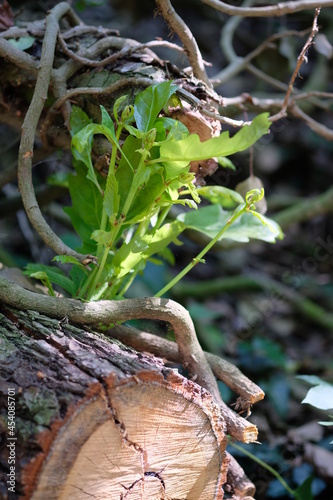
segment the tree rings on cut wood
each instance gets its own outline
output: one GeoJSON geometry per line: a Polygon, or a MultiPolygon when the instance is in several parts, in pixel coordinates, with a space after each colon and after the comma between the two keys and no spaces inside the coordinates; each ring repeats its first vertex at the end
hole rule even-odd
{"type": "MultiPolygon", "coordinates": [[[[172,498],[194,500],[222,499],[228,464],[225,451],[227,441],[223,415],[208,392],[170,368],[165,367],[161,359],[140,353],[88,330],[29,311],[22,312],[2,306],[0,313],[0,339],[5,349],[0,352],[0,365],[2,369],[2,381],[0,385],[0,422],[5,419],[6,404],[2,404],[6,397],[8,386],[15,395],[16,413],[16,490],[18,498],[38,500],[81,500],[92,497],[98,499],[168,499],[172,498]]],[[[0,465],[0,497],[6,499],[6,470],[2,470],[0,465]]],[[[0,447],[0,464],[8,463],[8,449],[0,447]]],[[[6,430],[0,427],[0,440],[6,440],[6,430]]]]}

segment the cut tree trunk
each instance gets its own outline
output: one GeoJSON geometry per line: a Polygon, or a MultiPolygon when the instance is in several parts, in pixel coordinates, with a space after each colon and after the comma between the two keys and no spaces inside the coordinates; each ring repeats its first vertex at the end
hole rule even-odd
{"type": "Polygon", "coordinates": [[[1,365],[0,394],[1,400],[0,497],[4,499],[29,498],[37,500],[98,498],[96,499],[222,499],[229,459],[225,454],[226,443],[225,424],[219,408],[213,401],[209,393],[171,368],[166,368],[161,359],[140,353],[100,334],[32,312],[16,311],[5,306],[0,317],[0,361],[1,365]],[[8,408],[13,406],[9,401],[15,401],[15,428],[7,419],[8,408]],[[15,459],[13,470],[9,467],[11,457],[15,459]],[[10,489],[12,478],[14,489],[10,489]]]}

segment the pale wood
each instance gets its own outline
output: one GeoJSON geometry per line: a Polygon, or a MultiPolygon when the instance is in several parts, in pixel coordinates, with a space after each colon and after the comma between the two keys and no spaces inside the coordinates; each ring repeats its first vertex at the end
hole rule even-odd
{"type": "MultiPolygon", "coordinates": [[[[181,376],[177,371],[165,367],[161,359],[142,354],[91,331],[32,312],[18,311],[0,303],[0,339],[5,347],[0,357],[5,376],[16,389],[17,420],[31,432],[21,435],[17,442],[17,491],[22,499],[48,500],[96,498],[100,500],[118,498],[130,499],[171,498],[195,500],[223,499],[228,463],[225,453],[227,438],[223,413],[210,394],[196,383],[181,376]],[[30,412],[31,398],[28,394],[33,394],[39,406],[30,412]]],[[[5,451],[0,449],[0,460],[5,461],[5,451]]],[[[0,406],[0,419],[5,408],[0,406]]],[[[0,492],[3,487],[0,476],[0,492]]]]}

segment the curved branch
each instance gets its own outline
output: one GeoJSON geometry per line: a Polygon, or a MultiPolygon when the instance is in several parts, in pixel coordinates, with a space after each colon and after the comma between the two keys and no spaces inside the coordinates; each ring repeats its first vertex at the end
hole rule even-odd
{"type": "Polygon", "coordinates": [[[192,320],[187,310],[178,303],[168,299],[154,298],[148,298],[128,299],[120,301],[103,301],[86,303],[73,299],[49,297],[29,291],[0,277],[0,300],[13,307],[25,310],[33,310],[60,319],[65,317],[75,323],[94,325],[108,325],[133,319],[141,319],[145,318],[166,321],[172,325],[182,361],[198,384],[210,391],[215,400],[220,404],[221,398],[216,381],[196,336],[192,320]]]}
{"type": "MultiPolygon", "coordinates": [[[[176,343],[152,334],[130,327],[122,325],[117,325],[105,333],[140,351],[150,352],[157,356],[163,357],[175,363],[180,362],[180,358],[176,343]]],[[[209,352],[204,353],[216,377],[223,382],[235,392],[251,404],[253,404],[263,399],[264,395],[263,391],[249,379],[233,364],[209,352]]]]}
{"type": "Polygon", "coordinates": [[[31,56],[25,52],[17,48],[4,38],[0,38],[0,56],[12,62],[16,65],[22,69],[27,71],[36,77],[38,73],[38,64],[36,60],[31,56]]]}
{"type": "Polygon", "coordinates": [[[197,339],[192,320],[187,310],[176,302],[168,299],[152,298],[127,299],[120,301],[104,301],[84,303],[74,299],[58,298],[34,293],[0,277],[0,301],[15,308],[34,311],[52,317],[60,319],[66,318],[73,323],[101,326],[134,319],[154,319],[169,322],[173,328],[181,359],[184,366],[188,368],[196,383],[207,389],[213,397],[216,403],[220,405],[223,417],[227,423],[228,431],[234,439],[247,443],[256,441],[258,432],[257,427],[234,412],[223,402],[213,373],[204,353],[197,339]]]}
{"type": "Polygon", "coordinates": [[[176,13],[169,0],[156,0],[156,3],[160,12],[170,27],[179,37],[183,44],[190,63],[192,67],[194,76],[205,83],[208,87],[212,87],[205,69],[204,63],[196,41],[193,35],[188,27],[178,14],[176,13]]]}
{"type": "Polygon", "coordinates": [[[85,256],[75,252],[61,241],[61,240],[52,230],[45,220],[38,205],[34,191],[32,180],[32,164],[34,140],[39,119],[42,112],[47,95],[53,63],[57,35],[59,28],[59,19],[70,12],[70,7],[67,3],[63,2],[52,9],[47,16],[45,35],[42,50],[40,65],[34,93],[33,97],[22,126],[22,132],[19,150],[18,169],[18,181],[23,203],[27,214],[33,226],[46,244],[52,248],[56,253],[74,256],[80,260],[84,260],[85,256]]]}
{"type": "Polygon", "coordinates": [[[320,7],[329,7],[333,6],[333,0],[322,0],[318,1],[314,0],[294,0],[285,2],[281,2],[275,5],[270,5],[262,7],[237,7],[218,0],[202,0],[202,2],[219,11],[231,16],[260,17],[278,17],[309,9],[314,9],[320,7]]]}

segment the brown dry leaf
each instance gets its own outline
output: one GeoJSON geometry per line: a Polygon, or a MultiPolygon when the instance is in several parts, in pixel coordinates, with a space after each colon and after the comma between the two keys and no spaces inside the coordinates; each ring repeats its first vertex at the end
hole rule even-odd
{"type": "Polygon", "coordinates": [[[0,4],[0,31],[4,31],[13,26],[14,24],[14,18],[12,10],[10,6],[7,1],[8,0],[4,0],[2,4],[0,4]]]}

